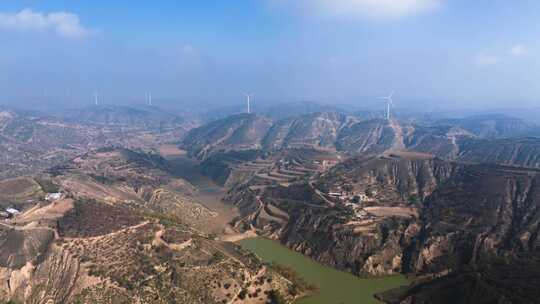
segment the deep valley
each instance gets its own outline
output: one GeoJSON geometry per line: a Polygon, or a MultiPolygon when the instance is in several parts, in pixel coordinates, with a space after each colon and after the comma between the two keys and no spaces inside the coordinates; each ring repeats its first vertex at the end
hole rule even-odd
{"type": "MultiPolygon", "coordinates": [[[[540,207],[536,137],[505,137],[516,124],[513,119],[500,135],[457,121],[424,124],[321,112],[303,114],[279,120],[253,114],[232,115],[179,133],[156,131],[156,127],[184,121],[166,116],[144,115],[121,108],[103,117],[105,109],[97,108],[77,119],[61,123],[80,131],[65,137],[65,142],[51,141],[33,127],[24,135],[9,125],[20,119],[8,113],[3,131],[20,148],[31,149],[36,142],[49,141],[48,149],[63,157],[43,162],[42,151],[27,159],[29,167],[8,169],[0,183],[0,204],[4,210],[0,230],[0,299],[32,303],[327,303],[333,300],[343,303],[456,303],[530,303],[538,298],[540,207]],[[76,139],[80,143],[67,154],[58,149],[76,139]],[[108,132],[94,138],[94,129],[108,132]],[[104,140],[123,139],[112,146],[104,140]],[[129,129],[133,137],[115,131],[129,129]]],[[[41,118],[26,118],[24,124],[43,123],[41,118]]],[[[516,126],[520,136],[527,125],[516,126]]],[[[18,150],[12,150],[12,158],[20,157],[18,150]]],[[[509,120],[494,120],[505,125],[509,120]]]]}

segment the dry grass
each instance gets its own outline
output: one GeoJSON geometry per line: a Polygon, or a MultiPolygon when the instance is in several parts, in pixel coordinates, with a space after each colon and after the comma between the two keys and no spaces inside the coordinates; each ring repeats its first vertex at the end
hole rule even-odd
{"type": "Polygon", "coordinates": [[[163,145],[159,147],[159,152],[163,157],[180,156],[184,156],[188,153],[186,151],[179,148],[175,145],[174,145],[166,144],[168,145],[163,145]]]}
{"type": "Polygon", "coordinates": [[[0,182],[0,196],[9,197],[23,197],[32,195],[40,191],[40,186],[33,180],[29,178],[18,178],[16,179],[5,180],[0,182]]]}
{"type": "Polygon", "coordinates": [[[74,207],[72,199],[62,199],[64,200],[56,201],[44,206],[36,205],[35,207],[28,210],[19,216],[18,216],[16,220],[19,224],[23,223],[27,223],[37,221],[50,220],[54,220],[58,219],[62,217],[69,211],[74,207]]]}
{"type": "Polygon", "coordinates": [[[363,209],[369,213],[376,216],[381,217],[393,217],[391,216],[408,218],[413,217],[418,217],[418,211],[416,208],[406,207],[367,207],[363,209]]]}

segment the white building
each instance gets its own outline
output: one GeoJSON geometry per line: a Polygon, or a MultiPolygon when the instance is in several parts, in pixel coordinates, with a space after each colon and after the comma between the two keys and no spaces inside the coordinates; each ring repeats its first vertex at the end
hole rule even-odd
{"type": "Polygon", "coordinates": [[[6,212],[14,216],[15,215],[21,214],[20,213],[20,211],[16,209],[12,208],[8,208],[7,207],[6,212]]]}
{"type": "Polygon", "coordinates": [[[49,193],[45,196],[45,200],[49,201],[53,201],[58,200],[62,198],[62,193],[49,193]]]}

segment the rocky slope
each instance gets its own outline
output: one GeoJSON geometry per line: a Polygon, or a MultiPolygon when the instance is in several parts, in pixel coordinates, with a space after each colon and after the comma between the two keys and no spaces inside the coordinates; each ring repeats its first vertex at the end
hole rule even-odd
{"type": "Polygon", "coordinates": [[[502,164],[515,166],[536,168],[540,168],[540,138],[531,137],[527,138],[515,138],[487,140],[486,139],[478,140],[463,139],[458,141],[460,148],[457,159],[464,161],[477,163],[481,162],[486,163],[502,164]]]}
{"type": "Polygon", "coordinates": [[[460,298],[466,303],[535,303],[539,296],[537,287],[540,282],[540,244],[538,240],[538,234],[540,230],[540,201],[537,171],[498,167],[467,166],[436,191],[426,200],[422,220],[422,231],[418,238],[409,249],[406,270],[412,273],[427,274],[437,274],[441,277],[431,282],[418,284],[398,299],[410,303],[451,303],[444,297],[446,288],[454,286],[453,299],[460,298]]]}
{"type": "Polygon", "coordinates": [[[368,154],[377,153],[381,153],[391,148],[396,137],[395,130],[391,128],[387,121],[380,119],[374,119],[372,120],[362,121],[351,125],[347,128],[342,130],[339,135],[336,143],[335,143],[338,150],[347,152],[368,154]]]}
{"type": "Polygon", "coordinates": [[[244,114],[233,116],[207,124],[188,133],[180,146],[201,159],[205,159],[215,153],[234,150],[261,149],[271,151],[282,149],[290,149],[303,148],[349,152],[354,153],[376,153],[384,151],[392,147],[396,136],[395,131],[387,121],[378,119],[360,121],[354,117],[335,112],[318,112],[287,118],[273,122],[255,115],[244,114]]]}
{"type": "Polygon", "coordinates": [[[265,235],[279,240],[284,244],[323,263],[361,275],[383,275],[395,273],[404,273],[418,276],[419,280],[412,288],[397,293],[389,302],[418,303],[451,303],[443,298],[445,288],[452,285],[457,297],[465,299],[480,299],[480,294],[471,294],[480,283],[484,292],[501,303],[534,303],[537,292],[535,286],[540,280],[537,262],[540,258],[540,244],[538,238],[540,230],[540,193],[538,172],[533,169],[518,169],[511,167],[458,164],[436,159],[396,157],[387,158],[353,159],[335,167],[312,182],[295,184],[285,187],[277,185],[260,188],[245,186],[230,190],[229,201],[238,205],[243,211],[243,218],[237,223],[238,227],[253,226],[265,235]],[[522,265],[508,274],[515,280],[510,284],[505,284],[505,274],[514,265],[522,265]]]}
{"type": "MultiPolygon", "coordinates": [[[[381,153],[397,146],[405,148],[405,140],[409,147],[421,146],[421,142],[429,144],[424,133],[431,133],[428,128],[416,133],[415,126],[405,123],[380,119],[359,120],[358,118],[337,112],[318,112],[287,118],[273,122],[255,115],[242,114],[233,116],[207,124],[188,133],[181,146],[197,157],[204,159],[215,153],[234,150],[261,149],[268,151],[303,148],[336,151],[359,154],[374,154],[381,153]]],[[[437,138],[431,141],[450,141],[449,137],[457,132],[447,132],[450,134],[437,134],[437,138]]]]}
{"type": "Polygon", "coordinates": [[[296,184],[285,187],[277,185],[255,190],[247,186],[232,189],[228,200],[237,204],[241,209],[245,218],[267,236],[279,239],[282,243],[323,263],[358,274],[389,274],[402,271],[401,259],[404,254],[404,249],[419,232],[420,224],[417,211],[421,208],[420,202],[451,176],[456,169],[456,165],[435,159],[415,160],[396,158],[360,158],[346,161],[321,176],[312,184],[296,184]],[[325,193],[340,193],[340,200],[325,193]]]}
{"type": "Polygon", "coordinates": [[[275,123],[264,138],[262,143],[264,148],[270,149],[306,147],[328,149],[335,149],[335,143],[341,131],[349,126],[357,120],[340,113],[319,112],[312,114],[304,115],[292,118],[281,120],[275,123]]]}
{"type": "Polygon", "coordinates": [[[200,159],[204,159],[214,152],[221,150],[245,150],[249,149],[260,148],[262,140],[271,126],[271,122],[269,119],[252,114],[240,114],[216,121],[190,131],[182,141],[182,146],[194,156],[200,159]]]}
{"type": "Polygon", "coordinates": [[[435,155],[442,158],[453,160],[458,160],[461,147],[459,143],[466,140],[475,141],[475,136],[471,133],[458,127],[438,126],[431,127],[423,126],[414,126],[411,132],[406,135],[404,139],[405,146],[410,150],[435,155]]]}

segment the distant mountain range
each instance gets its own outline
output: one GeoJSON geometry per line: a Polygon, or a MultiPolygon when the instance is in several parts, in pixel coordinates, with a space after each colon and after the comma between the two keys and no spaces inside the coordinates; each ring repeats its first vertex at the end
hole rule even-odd
{"type": "Polygon", "coordinates": [[[195,120],[177,115],[153,106],[128,107],[126,106],[92,106],[84,108],[69,110],[59,115],[63,120],[76,123],[107,126],[142,127],[155,130],[160,130],[164,131],[176,128],[180,128],[189,129],[196,124],[195,120]]]}
{"type": "Polygon", "coordinates": [[[460,119],[445,119],[436,121],[434,125],[448,125],[461,128],[470,132],[478,137],[487,138],[515,137],[532,136],[536,136],[540,135],[540,127],[534,124],[521,119],[499,114],[490,114],[486,115],[480,115],[472,116],[460,119]]]}
{"type": "MultiPolygon", "coordinates": [[[[345,106],[323,104],[310,101],[299,101],[301,102],[282,103],[267,105],[252,105],[252,112],[272,119],[277,120],[308,114],[320,112],[333,112],[348,113],[345,106]]],[[[201,113],[200,115],[203,121],[209,122],[222,119],[231,116],[246,113],[247,110],[246,105],[235,105],[233,106],[224,106],[201,113]]]]}
{"type": "Polygon", "coordinates": [[[214,153],[223,151],[256,149],[275,150],[286,148],[310,148],[357,154],[376,154],[394,150],[406,150],[431,154],[445,159],[475,162],[492,162],[510,165],[540,167],[538,152],[540,139],[532,136],[539,135],[537,126],[519,119],[496,115],[449,120],[443,120],[424,125],[394,120],[388,121],[381,119],[364,119],[337,112],[317,112],[274,121],[266,117],[255,114],[239,114],[201,126],[188,132],[181,145],[193,155],[203,159],[214,153]]]}

